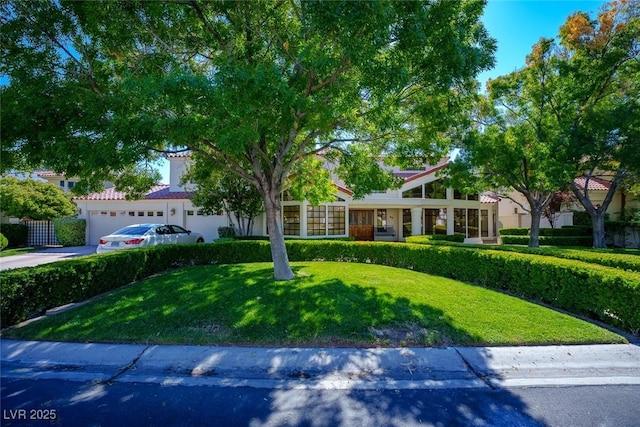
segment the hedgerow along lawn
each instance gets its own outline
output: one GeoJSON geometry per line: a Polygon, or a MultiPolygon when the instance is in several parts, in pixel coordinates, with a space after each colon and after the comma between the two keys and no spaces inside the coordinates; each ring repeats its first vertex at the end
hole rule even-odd
{"type": "Polygon", "coordinates": [[[177,270],[119,289],[76,308],[6,332],[5,337],[24,339],[162,344],[219,345],[376,346],[507,345],[599,343],[626,343],[623,337],[584,321],[520,299],[480,287],[408,270],[368,264],[325,262],[292,262],[297,279],[285,282],[273,280],[271,263],[260,263],[191,267],[177,270]]]}

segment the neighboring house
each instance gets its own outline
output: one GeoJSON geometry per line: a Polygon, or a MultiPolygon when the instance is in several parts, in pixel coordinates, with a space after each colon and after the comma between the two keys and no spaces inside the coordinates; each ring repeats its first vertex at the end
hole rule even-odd
{"type": "MultiPolygon", "coordinates": [[[[335,179],[336,189],[334,201],[314,207],[306,201],[294,201],[285,193],[282,200],[283,233],[289,237],[312,238],[351,236],[359,240],[403,241],[408,235],[463,233],[467,242],[495,241],[498,221],[498,199],[489,195],[464,195],[450,188],[446,188],[436,173],[447,165],[448,158],[435,165],[419,170],[407,171],[395,170],[394,173],[404,179],[404,183],[400,189],[371,194],[360,200],[354,200],[351,192],[343,183],[335,179]]],[[[186,169],[190,157],[186,153],[166,156],[170,163],[170,184],[153,187],[143,200],[127,201],[124,194],[111,188],[102,192],[74,198],[79,208],[79,217],[87,219],[87,243],[96,245],[100,237],[128,224],[144,222],[173,223],[204,234],[207,243],[218,237],[217,227],[229,225],[229,219],[226,214],[206,216],[201,214],[190,202],[189,184],[181,186],[181,176],[186,169]]],[[[266,216],[262,215],[255,219],[254,235],[267,235],[266,216]]]]}
{"type": "MultiPolygon", "coordinates": [[[[531,224],[531,215],[515,202],[505,197],[501,197],[499,203],[500,219],[499,228],[518,228],[520,227],[529,228],[531,224]]],[[[640,208],[640,199],[634,197],[619,189],[615,194],[608,208],[607,212],[611,220],[618,220],[621,212],[627,208],[640,208]]],[[[610,187],[610,182],[596,177],[589,179],[588,189],[591,199],[596,206],[603,201],[610,187]]],[[[584,207],[577,201],[564,207],[562,211],[558,216],[554,225],[556,229],[566,225],[573,225],[573,211],[584,211],[584,207]]],[[[524,197],[520,193],[512,192],[509,196],[516,200],[528,208],[528,203],[524,197]]],[[[582,191],[585,187],[587,178],[581,177],[574,180],[582,191]]],[[[544,216],[541,220],[541,228],[549,228],[552,226],[544,216]]]]}

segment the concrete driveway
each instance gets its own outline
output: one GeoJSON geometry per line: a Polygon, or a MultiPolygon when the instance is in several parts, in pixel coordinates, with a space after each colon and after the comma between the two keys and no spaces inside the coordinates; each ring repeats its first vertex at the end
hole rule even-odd
{"type": "Polygon", "coordinates": [[[49,263],[80,256],[95,254],[96,250],[96,245],[85,245],[87,246],[69,247],[39,248],[34,251],[18,255],[5,257],[0,258],[0,270],[4,270],[25,267],[29,267],[49,263]]]}

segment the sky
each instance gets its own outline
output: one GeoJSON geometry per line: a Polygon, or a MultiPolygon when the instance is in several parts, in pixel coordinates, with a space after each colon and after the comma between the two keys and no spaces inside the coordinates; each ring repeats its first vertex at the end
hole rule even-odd
{"type": "MultiPolygon", "coordinates": [[[[507,74],[524,66],[526,57],[533,45],[543,37],[548,38],[555,37],[568,16],[577,11],[587,12],[590,16],[595,17],[605,1],[598,0],[489,0],[482,20],[490,35],[497,40],[497,51],[495,57],[495,65],[493,69],[479,74],[477,78],[482,84],[483,89],[487,79],[507,74]]],[[[159,166],[163,183],[169,183],[169,166],[167,161],[163,161],[159,166]]]]}

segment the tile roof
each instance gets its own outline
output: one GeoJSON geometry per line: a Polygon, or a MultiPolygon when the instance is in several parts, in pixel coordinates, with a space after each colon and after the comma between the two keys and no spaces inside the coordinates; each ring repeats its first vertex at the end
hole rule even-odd
{"type": "Polygon", "coordinates": [[[480,202],[483,204],[489,204],[496,203],[500,201],[500,197],[495,194],[496,193],[489,192],[485,192],[480,195],[480,202]]]}
{"type": "MultiPolygon", "coordinates": [[[[151,188],[143,200],[158,200],[181,199],[189,199],[193,193],[184,191],[176,192],[170,191],[169,185],[164,184],[160,184],[151,188]]],[[[114,188],[110,188],[98,193],[93,193],[83,196],[74,197],[74,200],[92,200],[96,201],[117,200],[126,200],[126,192],[118,191],[114,188]]]]}
{"type": "MultiPolygon", "coordinates": [[[[605,180],[595,177],[590,177],[588,183],[588,191],[607,191],[611,188],[611,183],[605,180]]],[[[587,181],[587,177],[579,177],[574,180],[575,184],[577,185],[579,189],[584,190],[586,181],[587,181]]]]}
{"type": "Polygon", "coordinates": [[[36,172],[36,175],[40,177],[52,177],[65,176],[62,174],[58,173],[51,170],[43,170],[45,171],[40,171],[36,172]]]}

